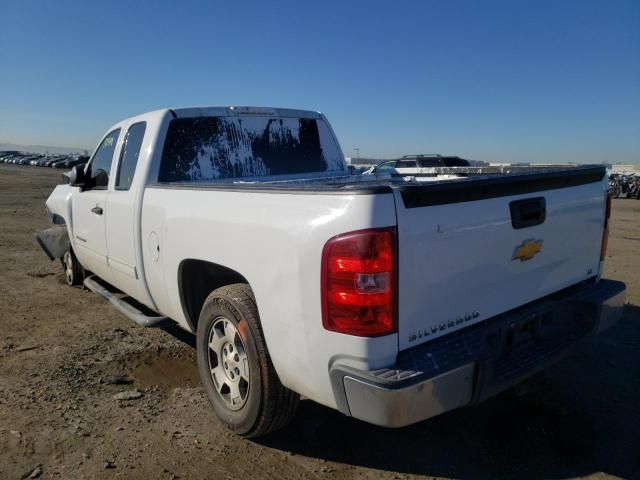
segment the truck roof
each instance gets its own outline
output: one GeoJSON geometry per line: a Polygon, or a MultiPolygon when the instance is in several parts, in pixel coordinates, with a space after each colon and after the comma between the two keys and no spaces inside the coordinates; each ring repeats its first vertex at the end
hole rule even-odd
{"type": "Polygon", "coordinates": [[[170,112],[177,118],[208,116],[229,116],[244,115],[269,116],[307,118],[314,118],[318,119],[322,117],[322,113],[317,111],[285,108],[273,107],[251,106],[193,106],[189,107],[167,108],[147,113],[149,114],[158,112],[170,112]]]}

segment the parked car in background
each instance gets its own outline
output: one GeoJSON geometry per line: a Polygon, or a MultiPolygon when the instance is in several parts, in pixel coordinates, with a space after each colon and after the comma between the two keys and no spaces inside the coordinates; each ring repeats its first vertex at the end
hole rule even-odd
{"type": "Polygon", "coordinates": [[[89,157],[85,156],[81,156],[74,158],[68,158],[62,162],[54,164],[54,168],[64,168],[69,169],[77,165],[82,165],[87,163],[89,157]]]}
{"type": "Polygon", "coordinates": [[[49,166],[53,168],[65,168],[65,164],[69,161],[69,158],[62,158],[64,159],[57,160],[51,163],[49,166]]]}
{"type": "Polygon", "coordinates": [[[0,163],[45,167],[64,168],[69,169],[76,165],[80,165],[86,163],[89,157],[85,155],[71,154],[45,154],[23,153],[4,153],[0,152],[0,163]]]}
{"type": "Polygon", "coordinates": [[[62,161],[62,160],[66,159],[66,156],[51,156],[44,162],[43,166],[48,167],[49,167],[54,163],[58,161],[62,161]]]}
{"type": "Polygon", "coordinates": [[[608,189],[613,198],[631,198],[640,199],[640,175],[633,173],[614,173],[609,176],[608,189]]]}
{"type": "Polygon", "coordinates": [[[17,162],[18,165],[29,165],[31,161],[38,157],[31,156],[27,156],[20,159],[17,162]]]}
{"type": "Polygon", "coordinates": [[[470,166],[470,162],[457,156],[445,156],[437,154],[425,154],[423,155],[406,155],[399,159],[386,161],[372,167],[365,172],[365,174],[379,174],[384,173],[406,175],[427,174],[431,174],[435,172],[434,168],[439,167],[466,167],[470,166]]]}
{"type": "Polygon", "coordinates": [[[630,186],[629,194],[629,198],[634,198],[638,200],[640,200],[640,175],[634,175],[634,176],[630,186]]]}

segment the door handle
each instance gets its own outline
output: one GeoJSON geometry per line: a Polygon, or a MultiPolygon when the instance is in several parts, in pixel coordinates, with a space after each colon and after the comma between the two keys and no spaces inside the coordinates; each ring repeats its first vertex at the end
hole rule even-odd
{"type": "Polygon", "coordinates": [[[91,209],[91,213],[92,212],[98,215],[102,215],[103,214],[103,210],[100,206],[96,205],[95,207],[91,209]]]}

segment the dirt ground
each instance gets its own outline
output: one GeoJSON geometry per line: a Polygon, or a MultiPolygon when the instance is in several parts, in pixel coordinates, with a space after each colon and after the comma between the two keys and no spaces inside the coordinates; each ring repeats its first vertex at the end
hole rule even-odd
{"type": "Polygon", "coordinates": [[[231,435],[218,425],[197,378],[192,337],[179,332],[140,328],[116,312],[103,300],[89,291],[65,286],[59,263],[51,263],[32,240],[33,231],[49,226],[43,203],[60,177],[60,170],[0,165],[0,478],[174,478],[249,479],[278,478],[360,479],[432,477],[477,478],[542,478],[607,477],[640,478],[640,200],[614,200],[606,276],[627,282],[628,302],[623,320],[614,328],[581,344],[574,354],[528,383],[526,388],[512,390],[472,408],[461,409],[405,429],[391,430],[371,426],[305,400],[291,426],[261,441],[248,441],[231,435]],[[114,395],[136,389],[143,394],[138,399],[116,400],[114,395]]]}

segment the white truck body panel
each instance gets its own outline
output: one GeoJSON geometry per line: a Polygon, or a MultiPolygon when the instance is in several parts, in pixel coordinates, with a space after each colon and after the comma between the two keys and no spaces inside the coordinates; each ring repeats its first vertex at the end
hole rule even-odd
{"type": "Polygon", "coordinates": [[[328,239],[345,231],[394,225],[395,219],[393,195],[310,195],[302,197],[296,194],[234,192],[197,189],[148,188],[145,196],[142,226],[143,253],[149,286],[161,312],[176,320],[185,328],[190,328],[182,310],[178,287],[179,265],[186,259],[204,260],[225,266],[243,274],[254,291],[274,366],[284,385],[323,404],[335,407],[327,373],[329,365],[339,358],[358,368],[376,369],[392,363],[397,351],[397,335],[375,338],[367,338],[343,335],[323,329],[320,308],[320,259],[322,248],[328,239]],[[154,257],[154,247],[160,244],[160,256],[154,257]]]}
{"type": "Polygon", "coordinates": [[[404,207],[400,193],[396,191],[399,238],[399,332],[400,350],[411,347],[492,317],[580,282],[597,274],[600,267],[600,245],[604,219],[605,185],[601,182],[531,194],[408,209],[404,207]],[[512,228],[509,202],[541,195],[546,199],[546,219],[542,224],[520,229],[512,228]],[[515,249],[528,240],[542,241],[541,251],[530,261],[513,260],[515,249]]]}

